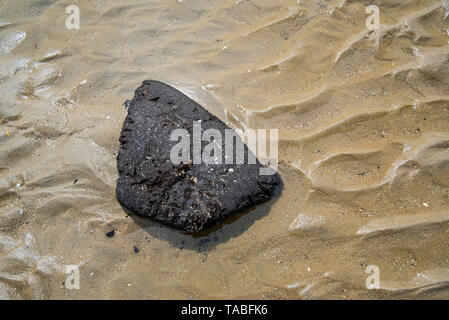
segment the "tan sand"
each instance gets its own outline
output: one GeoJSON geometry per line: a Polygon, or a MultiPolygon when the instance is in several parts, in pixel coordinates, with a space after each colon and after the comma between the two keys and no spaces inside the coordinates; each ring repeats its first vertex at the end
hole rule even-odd
{"type": "Polygon", "coordinates": [[[380,8],[382,28],[378,38],[365,27],[365,9],[372,1],[218,0],[73,1],[81,10],[81,30],[67,30],[65,9],[72,1],[3,0],[0,7],[0,299],[62,298],[67,299],[96,298],[154,299],[251,298],[260,299],[449,298],[449,2],[424,0],[376,1],[380,8]],[[207,236],[193,238],[146,220],[127,215],[115,199],[116,159],[120,129],[126,113],[123,102],[132,97],[134,89],[145,79],[158,79],[176,87],[235,128],[279,128],[279,170],[285,184],[282,196],[232,221],[207,236]],[[66,289],[67,265],[78,265],[80,272],[80,290],[66,289]],[[365,283],[369,264],[380,268],[380,289],[368,290],[365,283]],[[107,239],[105,233],[115,227],[116,236],[107,239]]]}

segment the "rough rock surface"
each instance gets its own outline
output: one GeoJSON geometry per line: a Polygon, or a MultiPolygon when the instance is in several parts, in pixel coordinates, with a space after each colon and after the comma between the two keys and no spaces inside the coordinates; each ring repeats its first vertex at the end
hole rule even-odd
{"type": "MultiPolygon", "coordinates": [[[[258,174],[262,166],[258,161],[254,164],[214,164],[200,164],[184,163],[176,165],[170,159],[170,150],[179,141],[169,141],[172,130],[181,128],[186,129],[192,138],[193,122],[201,120],[202,131],[211,128],[218,129],[221,133],[224,141],[226,125],[195,102],[177,90],[160,82],[147,80],[135,92],[135,96],[128,104],[128,114],[124,122],[120,139],[120,147],[117,158],[119,175],[116,192],[118,201],[126,208],[139,215],[150,218],[174,228],[194,233],[205,229],[232,215],[271,198],[281,184],[281,180],[278,174],[266,176],[258,174]]],[[[250,151],[245,147],[245,160],[250,151]]],[[[203,141],[202,148],[209,143],[203,141]]]]}

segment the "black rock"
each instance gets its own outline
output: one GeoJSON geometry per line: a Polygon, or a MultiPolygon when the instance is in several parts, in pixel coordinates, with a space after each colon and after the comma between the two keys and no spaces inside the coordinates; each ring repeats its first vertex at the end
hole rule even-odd
{"type": "MultiPolygon", "coordinates": [[[[195,102],[177,90],[160,82],[147,80],[135,92],[134,98],[129,102],[128,114],[124,122],[120,138],[120,146],[117,161],[119,175],[116,192],[118,201],[127,209],[141,216],[150,218],[174,228],[189,232],[199,232],[234,214],[270,199],[281,184],[280,176],[276,173],[272,175],[260,175],[260,171],[263,167],[258,160],[253,164],[248,164],[248,160],[243,164],[225,164],[224,155],[225,129],[229,129],[226,125],[195,102]],[[171,132],[176,129],[186,129],[190,135],[190,140],[193,136],[193,122],[201,120],[201,130],[216,129],[222,134],[223,139],[222,164],[209,164],[186,161],[186,163],[174,164],[170,157],[170,151],[179,141],[170,141],[171,132]]],[[[244,149],[245,159],[252,154],[245,145],[244,149]]],[[[190,159],[193,159],[192,139],[190,141],[190,159]]],[[[204,142],[200,145],[202,151],[209,142],[204,142]]]]}
{"type": "Polygon", "coordinates": [[[136,254],[139,253],[140,250],[135,246],[133,246],[133,249],[136,254]]]}
{"type": "Polygon", "coordinates": [[[106,235],[107,237],[112,238],[115,234],[115,230],[113,229],[109,231],[106,233],[106,235]]]}

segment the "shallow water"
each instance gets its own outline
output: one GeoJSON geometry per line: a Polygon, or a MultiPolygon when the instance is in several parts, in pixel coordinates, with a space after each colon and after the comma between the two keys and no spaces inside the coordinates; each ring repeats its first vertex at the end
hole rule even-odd
{"type": "Polygon", "coordinates": [[[449,1],[378,1],[382,27],[378,35],[365,28],[365,9],[372,1],[215,0],[115,1],[72,1],[80,7],[81,30],[67,30],[65,9],[71,1],[41,0],[2,0],[0,10],[0,298],[13,299],[48,298],[184,298],[188,299],[217,298],[349,299],[354,298],[449,298],[449,1]],[[144,79],[159,79],[181,90],[234,128],[279,128],[279,171],[285,183],[281,197],[258,207],[205,236],[193,238],[146,220],[127,215],[115,199],[116,159],[120,129],[126,113],[123,104],[144,79]],[[80,272],[80,290],[70,290],[65,287],[67,265],[78,265],[80,272]],[[366,290],[367,266],[378,266],[380,273],[379,290],[366,290]],[[115,227],[116,235],[109,239],[104,234],[115,227]]]}

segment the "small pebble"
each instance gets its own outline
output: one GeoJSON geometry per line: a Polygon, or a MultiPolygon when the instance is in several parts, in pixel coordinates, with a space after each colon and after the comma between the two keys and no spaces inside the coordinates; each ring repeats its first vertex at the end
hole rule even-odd
{"type": "Polygon", "coordinates": [[[107,237],[112,238],[115,234],[115,230],[113,229],[109,231],[106,233],[106,235],[107,237]]]}
{"type": "Polygon", "coordinates": [[[140,250],[135,246],[133,246],[133,249],[136,254],[139,253],[140,250]]]}
{"type": "Polygon", "coordinates": [[[127,108],[131,105],[132,101],[130,100],[126,100],[124,104],[124,107],[127,108]]]}

